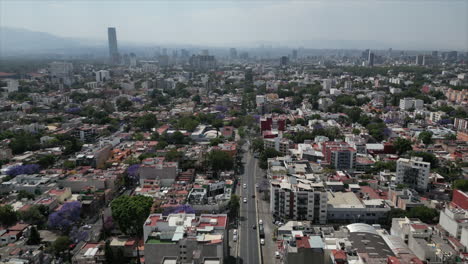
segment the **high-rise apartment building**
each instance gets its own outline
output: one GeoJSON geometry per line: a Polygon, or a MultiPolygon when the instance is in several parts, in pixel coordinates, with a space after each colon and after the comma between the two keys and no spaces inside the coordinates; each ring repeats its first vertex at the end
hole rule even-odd
{"type": "Polygon", "coordinates": [[[396,181],[397,184],[404,184],[408,186],[413,189],[421,191],[426,191],[429,183],[430,167],[431,167],[429,162],[424,162],[421,157],[411,157],[411,159],[401,158],[397,160],[396,181]]]}
{"type": "Polygon", "coordinates": [[[116,33],[116,29],[112,27],[109,27],[108,30],[108,36],[109,50],[109,54],[110,60],[112,64],[118,64],[120,60],[118,50],[116,33]]]}
{"type": "Polygon", "coordinates": [[[374,67],[374,57],[375,57],[374,53],[370,52],[369,51],[368,62],[368,66],[372,67],[373,65],[374,67]]]}
{"type": "Polygon", "coordinates": [[[237,50],[235,48],[231,48],[230,51],[230,58],[232,59],[236,59],[237,57],[237,50]]]}
{"type": "Polygon", "coordinates": [[[298,51],[296,49],[292,51],[292,60],[297,60],[298,55],[298,51]]]}
{"type": "Polygon", "coordinates": [[[286,56],[282,56],[280,59],[280,66],[286,66],[289,62],[289,58],[286,56]]]}
{"type": "Polygon", "coordinates": [[[110,80],[110,75],[109,71],[105,70],[100,70],[95,73],[96,75],[96,82],[105,82],[109,80],[110,80]]]}
{"type": "Polygon", "coordinates": [[[423,65],[423,57],[424,59],[423,55],[417,55],[416,58],[416,62],[415,60],[416,65],[420,66],[423,65]]]}
{"type": "Polygon", "coordinates": [[[294,177],[290,176],[280,181],[275,180],[271,181],[270,202],[271,211],[274,217],[279,217],[284,219],[313,221],[313,223],[321,224],[325,224],[327,220],[327,192],[322,183],[314,183],[306,181],[298,182],[294,177]]]}

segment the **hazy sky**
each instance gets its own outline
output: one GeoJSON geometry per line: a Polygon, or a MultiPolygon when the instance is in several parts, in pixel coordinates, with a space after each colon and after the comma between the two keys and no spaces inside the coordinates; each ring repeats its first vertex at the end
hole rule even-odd
{"type": "Polygon", "coordinates": [[[259,0],[255,1],[241,0],[235,1],[221,0],[199,1],[195,0],[151,1],[98,0],[94,1],[18,1],[0,0],[0,25],[46,32],[65,37],[99,39],[103,40],[107,38],[107,27],[112,26],[117,28],[118,40],[144,43],[161,44],[168,43],[222,45],[231,46],[264,42],[271,42],[293,46],[306,46],[311,40],[335,40],[368,41],[384,43],[392,47],[421,48],[468,49],[468,0],[446,0],[442,1],[422,0],[402,0],[398,1],[382,0],[317,0],[291,1],[281,0],[273,1],[259,0]]]}

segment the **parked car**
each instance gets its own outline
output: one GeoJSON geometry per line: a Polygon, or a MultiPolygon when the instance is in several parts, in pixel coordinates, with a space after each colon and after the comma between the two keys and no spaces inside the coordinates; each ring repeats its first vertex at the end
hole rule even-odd
{"type": "Polygon", "coordinates": [[[243,187],[245,190],[247,186],[244,182],[243,187]]]}
{"type": "Polygon", "coordinates": [[[280,253],[277,251],[275,251],[275,256],[276,258],[280,258],[280,253]]]}
{"type": "Polygon", "coordinates": [[[263,245],[265,244],[265,240],[263,239],[264,238],[260,239],[260,244],[263,245]]]}
{"type": "Polygon", "coordinates": [[[261,225],[263,224],[263,220],[261,218],[259,221],[260,226],[261,225]]]}
{"type": "Polygon", "coordinates": [[[234,229],[233,231],[233,235],[237,235],[238,233],[237,229],[234,229]]]}
{"type": "Polygon", "coordinates": [[[246,203],[247,203],[247,198],[243,198],[243,202],[246,203]]]}
{"type": "Polygon", "coordinates": [[[233,241],[236,242],[237,242],[238,238],[238,236],[237,235],[233,235],[233,241]]]}
{"type": "Polygon", "coordinates": [[[257,227],[258,226],[254,225],[251,227],[255,230],[257,227]]]}

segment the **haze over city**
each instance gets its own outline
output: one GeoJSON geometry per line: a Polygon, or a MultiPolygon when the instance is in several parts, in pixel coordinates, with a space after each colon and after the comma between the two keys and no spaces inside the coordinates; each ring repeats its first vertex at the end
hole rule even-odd
{"type": "Polygon", "coordinates": [[[0,26],[50,33],[59,37],[85,40],[89,43],[98,44],[106,39],[106,28],[110,26],[119,29],[119,40],[123,43],[144,44],[148,45],[161,44],[208,45],[217,46],[249,46],[261,44],[286,45],[294,47],[319,48],[353,48],[440,49],[466,49],[468,45],[468,1],[379,1],[367,0],[345,1],[326,1],[153,1],[115,1],[1,1],[0,6],[0,26]]]}

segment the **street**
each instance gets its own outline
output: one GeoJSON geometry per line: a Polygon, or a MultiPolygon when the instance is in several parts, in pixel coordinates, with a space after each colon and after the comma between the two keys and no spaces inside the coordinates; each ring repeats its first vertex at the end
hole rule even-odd
{"type": "Polygon", "coordinates": [[[238,244],[239,242],[239,257],[237,263],[250,264],[261,263],[259,248],[260,248],[258,230],[257,226],[258,222],[257,214],[256,199],[251,197],[256,194],[255,183],[257,162],[248,150],[246,150],[243,157],[244,167],[245,167],[244,172],[241,176],[240,189],[240,201],[241,205],[240,210],[240,234],[238,244]],[[245,197],[247,199],[247,203],[242,202],[245,197]],[[246,184],[246,189],[243,188],[243,184],[246,184]]]}

